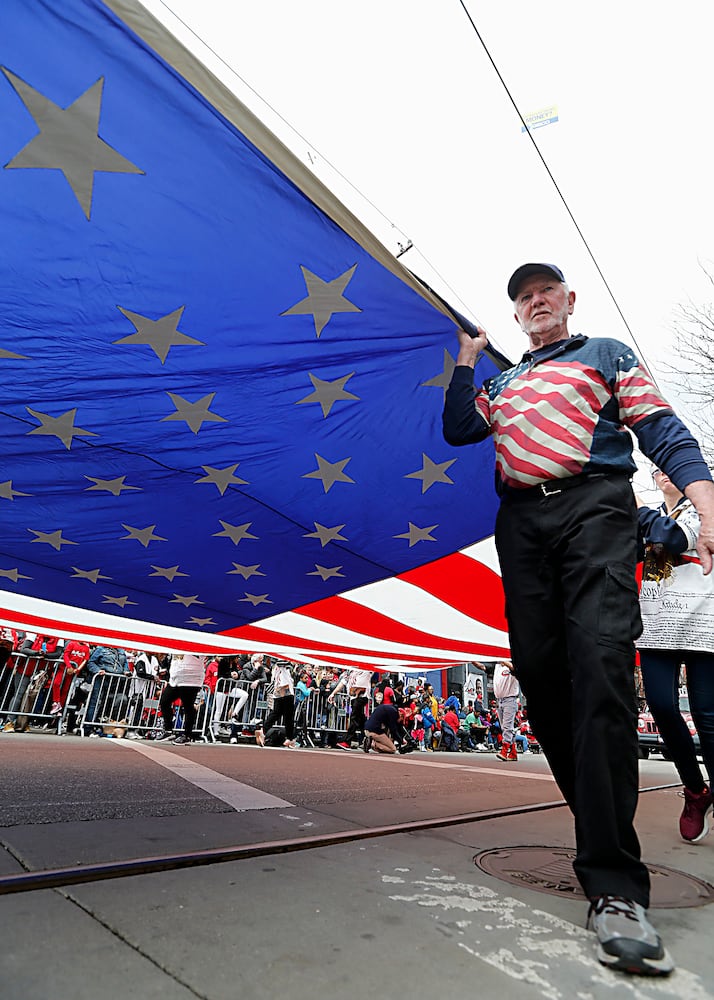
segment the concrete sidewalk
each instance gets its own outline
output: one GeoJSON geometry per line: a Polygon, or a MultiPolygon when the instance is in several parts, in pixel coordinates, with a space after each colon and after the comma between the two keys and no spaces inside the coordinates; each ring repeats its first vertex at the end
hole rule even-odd
{"type": "MultiPolygon", "coordinates": [[[[572,825],[566,809],[556,810],[292,854],[0,897],[0,996],[5,1000],[102,1000],[128,994],[140,1000],[265,1000],[313,1000],[317,997],[357,998],[363,996],[431,998],[455,993],[485,997],[620,998],[703,1000],[714,996],[714,906],[655,908],[650,914],[676,961],[677,971],[667,980],[636,979],[613,974],[596,963],[593,936],[584,930],[586,902],[505,882],[475,867],[474,856],[493,848],[524,846],[572,847],[572,825]]],[[[714,833],[698,846],[685,845],[674,835],[681,801],[673,790],[643,793],[637,818],[646,861],[708,881],[714,868],[714,833]]],[[[128,820],[113,825],[115,839],[97,824],[77,825],[77,849],[90,828],[103,838],[95,854],[107,860],[127,856],[127,838],[136,835],[139,857],[153,841],[156,854],[171,851],[171,845],[209,846],[205,816],[128,820]]],[[[210,816],[212,832],[220,822],[223,840],[230,843],[231,823],[245,843],[247,818],[254,833],[267,839],[290,824],[296,837],[345,827],[313,807],[210,816]]],[[[13,849],[32,869],[56,865],[56,830],[47,825],[11,830],[13,849]]],[[[6,851],[2,871],[22,870],[6,851]]]]}

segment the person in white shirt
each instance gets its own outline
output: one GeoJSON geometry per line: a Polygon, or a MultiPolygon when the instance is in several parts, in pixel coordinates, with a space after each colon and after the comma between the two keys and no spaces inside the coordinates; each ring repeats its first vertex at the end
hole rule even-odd
{"type": "Polygon", "coordinates": [[[156,738],[161,739],[171,739],[173,743],[181,745],[192,742],[196,719],[196,699],[203,682],[205,671],[204,658],[194,653],[174,653],[171,660],[168,683],[160,698],[160,708],[164,724],[164,731],[156,738]],[[174,737],[173,728],[173,705],[176,700],[180,701],[183,709],[184,719],[183,731],[174,737]]]}
{"type": "Polygon", "coordinates": [[[333,704],[337,693],[344,688],[351,697],[350,712],[350,723],[344,739],[337,743],[337,747],[344,750],[350,750],[352,738],[359,742],[360,736],[364,739],[364,729],[366,721],[366,712],[369,700],[368,693],[371,688],[372,671],[361,669],[353,669],[344,671],[337,684],[327,699],[329,704],[333,704]]]}
{"type": "Polygon", "coordinates": [[[282,722],[284,726],[284,740],[282,745],[287,748],[293,749],[298,746],[294,738],[294,683],[291,668],[292,664],[288,661],[279,661],[272,667],[271,680],[271,685],[273,689],[272,706],[264,723],[256,729],[255,734],[256,742],[261,746],[265,746],[267,732],[270,743],[275,736],[270,731],[282,722]]]}
{"type": "Polygon", "coordinates": [[[502,744],[496,759],[507,761],[517,761],[517,747],[514,740],[515,732],[514,722],[518,706],[518,697],[520,692],[519,683],[513,672],[513,663],[509,660],[495,661],[494,668],[494,695],[497,700],[497,709],[502,731],[502,744]]]}

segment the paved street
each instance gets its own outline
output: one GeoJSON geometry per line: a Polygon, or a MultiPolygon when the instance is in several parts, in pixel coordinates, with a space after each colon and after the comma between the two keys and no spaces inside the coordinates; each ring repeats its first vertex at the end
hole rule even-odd
{"type": "Polygon", "coordinates": [[[675,834],[681,798],[672,765],[656,757],[641,762],[641,788],[640,802],[638,824],[646,860],[653,871],[654,919],[677,963],[677,972],[667,981],[634,980],[609,973],[595,961],[593,936],[583,930],[586,904],[571,891],[536,891],[530,872],[508,882],[492,865],[521,854],[497,849],[546,847],[564,856],[573,843],[572,824],[566,807],[536,808],[560,801],[543,757],[530,755],[502,765],[491,755],[416,754],[388,759],[353,751],[288,751],[219,745],[182,748],[138,742],[7,734],[0,737],[0,878],[22,873],[227,849],[472,814],[472,822],[275,854],[264,848],[248,859],[0,895],[0,994],[4,1000],[96,1000],[128,994],[140,1000],[304,998],[433,997],[456,991],[485,997],[624,998],[699,1000],[714,997],[714,906],[692,904],[692,886],[710,901],[714,853],[714,833],[700,845],[686,845],[675,834]]]}

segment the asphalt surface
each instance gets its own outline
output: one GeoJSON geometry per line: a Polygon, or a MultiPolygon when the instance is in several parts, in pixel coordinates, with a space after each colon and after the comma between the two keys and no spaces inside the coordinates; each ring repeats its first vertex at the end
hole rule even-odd
{"type": "MultiPolygon", "coordinates": [[[[714,997],[713,833],[699,845],[684,844],[676,833],[681,801],[674,786],[641,793],[637,822],[645,859],[653,873],[653,919],[675,960],[678,969],[667,981],[626,977],[602,968],[595,958],[594,937],[583,929],[587,905],[576,891],[537,892],[530,877],[508,881],[477,866],[474,859],[509,856],[508,848],[543,846],[565,855],[574,842],[571,819],[561,802],[543,757],[529,755],[507,765],[486,754],[416,754],[388,759],[355,751],[277,750],[219,745],[182,747],[44,735],[0,735],[0,877],[118,862],[267,845],[247,859],[0,895],[0,997],[4,1000],[92,1000],[128,995],[140,1000],[304,998],[431,998],[454,994],[486,997],[613,998],[701,1000],[714,997]],[[472,822],[270,854],[270,844],[462,815],[475,814],[472,822]]],[[[640,763],[642,789],[676,785],[673,765],[656,757],[640,763]]]]}

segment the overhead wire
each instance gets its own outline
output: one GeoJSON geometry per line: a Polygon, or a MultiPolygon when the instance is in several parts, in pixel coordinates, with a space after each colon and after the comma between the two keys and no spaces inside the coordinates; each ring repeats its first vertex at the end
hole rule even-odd
{"type": "MultiPolygon", "coordinates": [[[[644,354],[596,257],[576,219],[556,179],[532,134],[532,129],[528,126],[520,109],[494,59],[483,37],[478,29],[464,0],[458,0],[476,35],[487,57],[518,117],[532,145],[579,236],[602,281],[604,286],[614,305],[640,357],[644,359],[644,354]]],[[[656,385],[656,380],[650,369],[650,374],[656,385]]]]}
{"type": "Polygon", "coordinates": [[[475,315],[469,306],[432,263],[418,246],[413,243],[404,230],[398,225],[356,185],[266,99],[214,48],[164,0],[157,0],[171,15],[188,32],[231,74],[251,93],[286,127],[305,144],[310,165],[314,168],[312,152],[318,157],[349,187],[367,204],[397,233],[405,239],[405,243],[397,241],[400,252],[394,255],[398,258],[407,250],[414,249],[443,284],[455,301],[470,317],[475,319],[475,315]]]}
{"type": "MultiPolygon", "coordinates": [[[[466,313],[475,319],[475,313],[418,246],[407,237],[405,231],[399,226],[312,143],[266,99],[214,48],[164,0],[157,1],[231,74],[266,107],[306,146],[309,160],[313,164],[311,150],[395,231],[407,239],[406,249],[414,249],[458,304],[463,307],[466,313]]],[[[645,359],[644,353],[594,253],[554,175],[540,149],[510,89],[497,65],[464,0],[458,0],[517,116],[567,213],[626,329],[641,358],[645,359]]],[[[405,245],[398,241],[399,257],[403,255],[405,245]]],[[[657,385],[655,377],[650,369],[651,378],[657,385]]]]}

